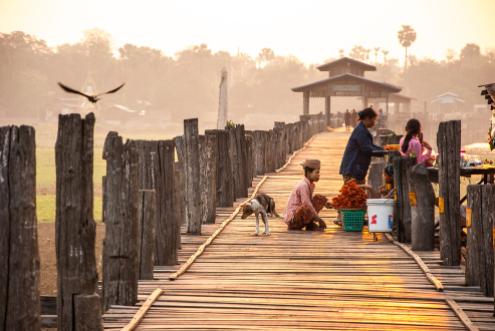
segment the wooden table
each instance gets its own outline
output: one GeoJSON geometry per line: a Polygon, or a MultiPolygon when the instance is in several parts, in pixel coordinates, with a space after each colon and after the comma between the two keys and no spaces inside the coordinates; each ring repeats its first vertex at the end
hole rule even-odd
{"type": "MultiPolygon", "coordinates": [[[[495,175],[495,168],[491,168],[469,167],[462,167],[460,172],[460,176],[469,178],[474,175],[480,175],[484,177],[476,184],[494,184],[495,180],[494,181],[495,175]]],[[[433,183],[438,183],[438,173],[439,169],[434,167],[428,168],[430,179],[433,183]]],[[[467,198],[466,194],[460,201],[461,204],[465,202],[467,198]]]]}

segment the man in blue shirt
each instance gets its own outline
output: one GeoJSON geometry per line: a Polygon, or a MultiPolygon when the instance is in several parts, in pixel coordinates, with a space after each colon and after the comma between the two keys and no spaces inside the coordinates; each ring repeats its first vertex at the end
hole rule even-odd
{"type": "Polygon", "coordinates": [[[359,123],[353,131],[346,147],[340,168],[340,173],[344,178],[344,182],[354,179],[359,184],[365,184],[365,180],[371,160],[371,157],[376,156],[376,157],[383,156],[386,154],[382,147],[373,144],[373,139],[369,129],[376,125],[377,113],[371,108],[366,108],[359,112],[359,123]]]}

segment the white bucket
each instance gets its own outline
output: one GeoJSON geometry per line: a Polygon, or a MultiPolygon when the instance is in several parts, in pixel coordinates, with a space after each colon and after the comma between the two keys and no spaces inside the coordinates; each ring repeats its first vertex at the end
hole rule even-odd
{"type": "Polygon", "coordinates": [[[394,199],[368,199],[367,202],[368,224],[368,232],[392,232],[393,220],[393,215],[394,199]]]}

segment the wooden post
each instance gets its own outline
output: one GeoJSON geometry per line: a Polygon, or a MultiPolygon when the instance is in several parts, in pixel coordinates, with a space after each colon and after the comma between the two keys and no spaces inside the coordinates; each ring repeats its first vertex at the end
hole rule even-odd
{"type": "Polygon", "coordinates": [[[411,243],[411,211],[409,199],[409,185],[408,180],[410,169],[414,163],[414,160],[410,158],[404,158],[398,157],[393,160],[394,174],[394,182],[396,189],[396,202],[397,206],[394,222],[396,223],[397,237],[398,241],[404,243],[411,243]]]}
{"type": "Polygon", "coordinates": [[[210,223],[211,224],[215,223],[216,211],[216,152],[216,136],[209,134],[205,136],[200,136],[200,178],[201,208],[201,221],[206,224],[210,223]]]}
{"type": "Polygon", "coordinates": [[[482,232],[483,228],[482,209],[482,194],[481,185],[469,185],[467,189],[468,198],[466,212],[466,223],[467,235],[466,252],[467,250],[466,258],[465,277],[466,285],[471,286],[476,286],[480,285],[480,279],[481,273],[480,273],[482,262],[482,255],[483,237],[482,232]]]}
{"type": "Polygon", "coordinates": [[[265,150],[266,140],[267,135],[265,131],[255,130],[253,137],[253,145],[254,143],[253,149],[254,155],[255,171],[256,175],[263,175],[265,172],[265,156],[266,148],[265,150]]]}
{"type": "Polygon", "coordinates": [[[103,157],[106,161],[105,206],[105,236],[103,248],[103,303],[105,311],[112,305],[124,305],[133,306],[137,301],[137,282],[139,277],[138,260],[138,216],[137,212],[139,175],[138,168],[138,157],[136,145],[131,142],[124,144],[122,138],[115,132],[110,132],[106,138],[104,146],[103,157]]]}
{"type": "Polygon", "coordinates": [[[483,223],[482,227],[483,231],[483,273],[480,286],[485,296],[494,297],[494,245],[493,230],[495,223],[495,185],[482,185],[482,217],[483,223]]]}
{"type": "Polygon", "coordinates": [[[245,136],[245,132],[244,125],[236,125],[235,132],[235,137],[237,148],[237,153],[238,157],[237,160],[237,164],[239,179],[239,197],[248,197],[248,176],[246,168],[247,164],[247,156],[245,136]]]}
{"type": "Polygon", "coordinates": [[[493,237],[493,227],[495,216],[495,185],[468,185],[468,205],[466,211],[467,244],[466,247],[467,250],[465,274],[466,278],[466,285],[480,285],[481,291],[487,296],[494,296],[494,260],[493,237]]]}
{"type": "Polygon", "coordinates": [[[437,135],[437,141],[439,153],[439,201],[440,223],[440,251],[442,260],[446,266],[456,266],[460,264],[461,248],[460,236],[461,232],[460,221],[460,210],[459,206],[460,196],[460,164],[461,132],[461,121],[450,121],[440,123],[437,135]]]}
{"type": "Polygon", "coordinates": [[[176,213],[174,203],[173,205],[175,184],[174,175],[175,146],[173,140],[162,140],[155,143],[158,162],[158,168],[155,173],[156,187],[155,185],[157,208],[156,206],[157,219],[155,249],[156,265],[173,265],[178,263],[177,251],[180,245],[180,225],[175,217],[176,213]]]}
{"type": "Polygon", "coordinates": [[[368,178],[367,177],[368,185],[372,187],[372,192],[370,198],[379,198],[380,196],[379,188],[382,187],[383,183],[383,174],[385,166],[383,160],[376,159],[371,163],[368,178]]]}
{"type": "Polygon", "coordinates": [[[174,204],[175,206],[174,211],[175,215],[174,217],[178,225],[178,229],[177,233],[178,237],[177,242],[179,250],[182,248],[181,241],[181,230],[182,226],[186,224],[186,212],[185,189],[185,181],[184,158],[185,160],[184,151],[184,140],[183,136],[178,136],[174,138],[174,142],[176,150],[176,161],[174,164],[174,188],[175,186],[174,195],[174,204]]]}
{"type": "Polygon", "coordinates": [[[174,194],[173,198],[174,204],[174,218],[177,225],[177,248],[180,249],[182,248],[181,241],[181,231],[182,227],[185,223],[185,212],[186,214],[185,205],[185,195],[184,170],[183,163],[179,161],[174,163],[174,194]]]}
{"type": "MultiPolygon", "coordinates": [[[[139,155],[139,172],[140,182],[139,189],[144,190],[155,190],[155,196],[156,206],[155,211],[156,215],[155,232],[156,237],[155,244],[155,265],[172,265],[177,263],[177,251],[180,246],[180,225],[177,221],[176,214],[176,208],[181,207],[173,203],[175,190],[174,171],[174,150],[175,145],[172,140],[164,140],[160,141],[135,141],[139,155]]],[[[142,237],[140,232],[137,237],[142,237]]]]}
{"type": "Polygon", "coordinates": [[[138,196],[138,250],[139,272],[139,279],[146,280],[152,280],[153,276],[155,257],[155,249],[156,235],[155,226],[157,222],[156,204],[156,194],[155,190],[140,190],[138,196]]]}
{"type": "Polygon", "coordinates": [[[434,203],[435,199],[435,194],[428,175],[428,170],[422,165],[415,165],[411,170],[409,178],[409,190],[411,210],[411,235],[412,249],[418,251],[430,251],[434,250],[434,215],[435,207],[434,203]]]}
{"type": "Polygon", "coordinates": [[[58,134],[56,144],[56,244],[58,277],[57,296],[57,320],[58,330],[102,330],[100,300],[86,299],[87,296],[96,296],[97,284],[97,275],[95,259],[95,223],[93,217],[93,134],[95,118],[91,112],[83,120],[79,114],[60,115],[58,134]],[[84,312],[84,319],[77,316],[78,312],[84,312]]]}
{"type": "Polygon", "coordinates": [[[0,274],[0,331],[17,330],[40,330],[39,270],[40,266],[38,247],[38,242],[36,212],[36,188],[35,131],[31,126],[6,126],[0,128],[0,260],[4,268],[0,274]]]}
{"type": "Polygon", "coordinates": [[[247,132],[245,137],[246,141],[247,164],[248,182],[248,187],[252,187],[252,182],[255,175],[253,148],[253,136],[251,132],[247,132]]]}
{"type": "Polygon", "coordinates": [[[217,159],[216,175],[217,183],[217,207],[228,207],[232,206],[235,199],[233,187],[233,178],[225,174],[231,174],[231,166],[228,153],[229,145],[229,133],[225,130],[208,130],[204,133],[207,135],[213,135],[216,137],[217,147],[217,151],[216,155],[217,159]]]}
{"type": "Polygon", "coordinates": [[[188,119],[184,121],[184,134],[185,168],[186,198],[186,209],[187,233],[192,234],[201,234],[200,186],[199,145],[198,119],[188,119]]]}

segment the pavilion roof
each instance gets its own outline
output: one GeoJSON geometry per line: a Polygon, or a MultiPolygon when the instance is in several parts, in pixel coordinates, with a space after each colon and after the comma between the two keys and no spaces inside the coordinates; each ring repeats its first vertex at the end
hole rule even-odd
{"type": "Polygon", "coordinates": [[[350,66],[359,67],[363,69],[365,71],[376,71],[376,67],[372,65],[362,62],[358,60],[347,57],[343,57],[339,59],[316,67],[321,71],[329,71],[334,67],[339,66],[344,63],[345,63],[350,66]]]}
{"type": "Polygon", "coordinates": [[[327,85],[344,80],[351,80],[379,87],[384,90],[390,93],[396,93],[401,91],[401,88],[388,83],[380,82],[365,78],[364,77],[348,73],[337,75],[328,78],[304,85],[293,88],[292,87],[292,91],[297,92],[302,92],[311,90],[313,88],[320,87],[323,85],[327,85]]]}

